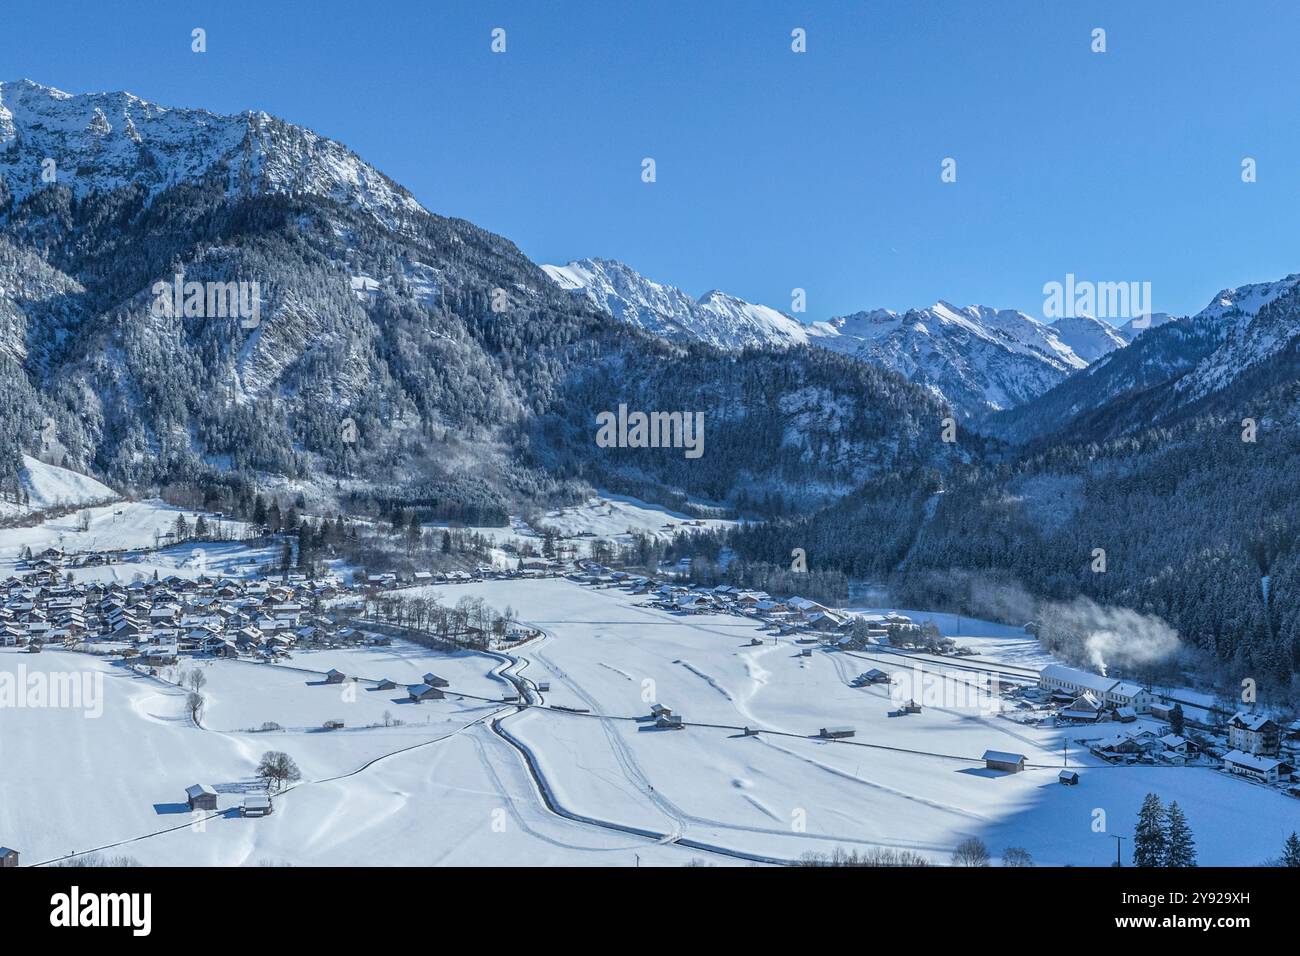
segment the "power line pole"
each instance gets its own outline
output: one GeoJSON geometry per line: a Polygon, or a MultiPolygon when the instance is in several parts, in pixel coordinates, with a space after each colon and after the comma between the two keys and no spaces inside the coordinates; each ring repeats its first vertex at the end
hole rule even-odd
{"type": "Polygon", "coordinates": [[[1122,856],[1121,852],[1122,846],[1122,842],[1125,838],[1118,835],[1112,835],[1117,841],[1117,859],[1116,866],[1122,868],[1122,856]]]}

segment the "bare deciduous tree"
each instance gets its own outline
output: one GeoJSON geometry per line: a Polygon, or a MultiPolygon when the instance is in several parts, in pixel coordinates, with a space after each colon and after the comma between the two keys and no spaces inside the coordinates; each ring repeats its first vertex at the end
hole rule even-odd
{"type": "Polygon", "coordinates": [[[1034,866],[1033,860],[1031,854],[1025,849],[1021,847],[1008,847],[1003,852],[1001,858],[1001,865],[1004,867],[1030,867],[1034,866]]]}
{"type": "Polygon", "coordinates": [[[300,769],[289,755],[283,752],[268,751],[263,754],[255,773],[268,792],[278,792],[288,784],[301,779],[300,769]]]}
{"type": "Polygon", "coordinates": [[[952,855],[953,866],[978,867],[988,867],[990,858],[986,845],[979,838],[971,837],[958,844],[952,855]]]}

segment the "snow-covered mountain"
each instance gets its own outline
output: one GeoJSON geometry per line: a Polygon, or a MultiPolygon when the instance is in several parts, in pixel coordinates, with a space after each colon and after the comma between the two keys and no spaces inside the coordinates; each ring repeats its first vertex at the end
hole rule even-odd
{"type": "Polygon", "coordinates": [[[1139,335],[1152,328],[1157,328],[1177,320],[1178,317],[1166,312],[1155,312],[1143,319],[1131,319],[1119,327],[1118,331],[1126,342],[1131,342],[1139,335]]]}
{"type": "Polygon", "coordinates": [[[1300,337],[1300,274],[1291,274],[1281,280],[1222,290],[1202,312],[1193,317],[1193,323],[1201,327],[1214,326],[1222,336],[1222,344],[1199,363],[1191,372],[1174,383],[1174,389],[1183,402],[1193,401],[1225,388],[1258,367],[1275,359],[1300,337]]]}
{"type": "Polygon", "coordinates": [[[679,341],[695,340],[730,349],[757,346],[787,347],[808,344],[846,354],[901,373],[965,413],[976,414],[1012,407],[1040,394],[1088,363],[1071,349],[1055,329],[1020,312],[977,306],[961,308],[945,303],[901,314],[882,309],[806,324],[771,308],[713,290],[697,300],[678,288],[648,279],[624,263],[606,259],[581,259],[564,266],[542,266],[559,287],[586,298],[603,311],[647,331],[679,341]]]}
{"type": "Polygon", "coordinates": [[[1188,318],[1175,319],[1157,314],[1128,346],[1108,353],[1081,372],[1035,400],[986,422],[987,426],[1002,437],[1019,442],[1067,433],[1075,439],[1097,440],[1140,429],[1187,414],[1198,403],[1212,402],[1237,386],[1252,395],[1296,371],[1286,369],[1300,342],[1300,273],[1277,280],[1221,290],[1203,310],[1188,318]]]}
{"type": "Polygon", "coordinates": [[[1090,363],[1116,349],[1124,347],[1130,339],[1110,324],[1087,315],[1061,317],[1049,326],[1056,332],[1057,337],[1085,362],[1090,363]]]}
{"type": "Polygon", "coordinates": [[[759,346],[788,347],[809,342],[808,328],[792,317],[767,306],[757,305],[715,290],[695,299],[680,289],[647,278],[620,261],[595,258],[575,260],[563,266],[543,265],[543,269],[561,289],[587,298],[604,312],[654,334],[678,341],[697,340],[725,349],[759,346]]]}
{"type": "MultiPolygon", "coordinates": [[[[664,495],[725,499],[736,489],[781,504],[797,483],[801,508],[845,492],[874,473],[940,466],[954,456],[931,435],[943,409],[930,393],[879,370],[821,350],[729,352],[692,348],[644,333],[560,287],[513,243],[465,221],[433,214],[341,145],[262,113],[228,116],[154,106],[124,92],[78,96],[20,81],[0,88],[0,443],[0,500],[17,503],[30,494],[22,454],[36,452],[122,487],[155,488],[179,479],[248,487],[291,477],[305,494],[329,497],[339,475],[374,499],[437,502],[438,515],[478,526],[505,521],[507,495],[549,494],[590,481],[664,495]],[[594,444],[590,424],[602,410],[625,402],[632,408],[699,410],[711,423],[708,457],[648,456],[594,444]],[[179,274],[186,286],[184,310],[157,309],[159,281],[167,291],[179,274]],[[247,295],[255,314],[234,314],[247,295]]],[[[793,318],[720,294],[706,295],[687,311],[728,346],[806,334],[793,318]]]]}
{"type": "Polygon", "coordinates": [[[925,387],[968,416],[1014,407],[1043,393],[1088,364],[1065,344],[1052,328],[1023,313],[975,305],[962,308],[941,301],[928,308],[899,313],[881,309],[844,316],[814,325],[812,342],[897,371],[925,387]]]}
{"type": "Polygon", "coordinates": [[[127,186],[143,188],[151,198],[174,184],[216,176],[229,194],[296,193],[325,197],[369,211],[391,226],[422,208],[410,193],[336,142],[257,110],[224,117],[201,109],[176,109],[159,106],[126,92],[71,94],[27,80],[0,83],[0,210],[10,198],[15,204],[54,183],[69,187],[77,197],[127,186]]]}

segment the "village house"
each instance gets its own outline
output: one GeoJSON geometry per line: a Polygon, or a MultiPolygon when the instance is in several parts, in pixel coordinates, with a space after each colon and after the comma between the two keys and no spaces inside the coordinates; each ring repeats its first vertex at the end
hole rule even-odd
{"type": "Polygon", "coordinates": [[[1075,722],[1097,722],[1103,717],[1104,707],[1092,692],[1085,692],[1073,700],[1058,713],[1058,719],[1067,720],[1075,722]]]}
{"type": "Polygon", "coordinates": [[[1232,717],[1228,724],[1228,732],[1229,744],[1234,750],[1261,756],[1277,756],[1280,748],[1280,727],[1274,720],[1265,715],[1240,712],[1232,717]]]}
{"type": "Polygon", "coordinates": [[[1290,780],[1293,770],[1291,766],[1276,758],[1248,753],[1235,749],[1224,755],[1224,770],[1235,775],[1245,776],[1263,783],[1275,783],[1290,780]]]}
{"type": "Polygon", "coordinates": [[[1117,708],[1130,706],[1138,714],[1149,713],[1154,696],[1140,685],[1111,678],[1059,664],[1050,664],[1040,672],[1039,687],[1049,693],[1069,695],[1070,701],[1085,693],[1090,693],[1099,704],[1117,708]]]}

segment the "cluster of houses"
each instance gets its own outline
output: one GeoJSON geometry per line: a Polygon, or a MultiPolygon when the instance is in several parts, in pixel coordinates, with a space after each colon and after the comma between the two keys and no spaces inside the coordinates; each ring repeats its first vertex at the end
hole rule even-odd
{"type": "MultiPolygon", "coordinates": [[[[1092,753],[1112,763],[1157,763],[1178,766],[1194,763],[1218,766],[1226,772],[1268,784],[1286,783],[1292,779],[1294,767],[1281,753],[1282,732],[1278,724],[1268,716],[1241,712],[1234,715],[1227,725],[1227,746],[1201,738],[1199,742],[1171,732],[1162,735],[1150,729],[1129,730],[1086,741],[1092,753]]],[[[1295,739],[1300,740],[1300,727],[1296,727],[1295,739]]]]}
{"type": "Polygon", "coordinates": [[[1294,753],[1300,746],[1300,719],[1284,727],[1271,717],[1263,714],[1239,712],[1228,723],[1228,743],[1232,749],[1223,755],[1224,768],[1227,772],[1271,784],[1290,781],[1294,774],[1294,764],[1283,757],[1283,743],[1294,753]]]}
{"type": "Polygon", "coordinates": [[[888,644],[900,630],[914,629],[919,633],[920,627],[904,615],[892,614],[863,616],[847,613],[803,597],[774,598],[765,591],[746,589],[724,584],[713,587],[691,586],[678,583],[660,583],[644,577],[631,577],[619,572],[600,571],[585,573],[578,576],[594,583],[626,584],[634,593],[646,594],[651,604],[661,609],[683,613],[733,614],[759,619],[770,625],[780,634],[811,633],[831,642],[848,646],[854,642],[888,644]],[[854,638],[855,621],[863,620],[867,629],[857,631],[862,637],[854,638]]]}
{"type": "Polygon", "coordinates": [[[1112,763],[1162,763],[1179,766],[1196,761],[1202,754],[1197,744],[1183,736],[1170,733],[1162,735],[1150,729],[1120,731],[1100,738],[1088,740],[1086,745],[1093,754],[1112,763]]]}
{"type": "Polygon", "coordinates": [[[47,645],[76,646],[126,653],[153,667],[175,663],[180,653],[271,658],[283,657],[296,645],[325,646],[360,643],[367,638],[347,624],[347,614],[324,609],[324,602],[346,592],[333,578],[312,579],[291,573],[280,583],[262,579],[167,578],[129,583],[69,583],[58,575],[27,569],[0,582],[0,646],[25,647],[34,652],[47,645]]]}
{"type": "MultiPolygon", "coordinates": [[[[1300,719],[1284,727],[1267,714],[1238,712],[1226,724],[1226,746],[1207,743],[1203,736],[1200,744],[1182,735],[1145,729],[1124,730],[1084,741],[1092,753],[1112,763],[1155,763],[1182,766],[1190,762],[1219,765],[1224,771],[1264,783],[1275,784],[1290,781],[1295,769],[1283,752],[1284,742],[1294,751],[1300,744],[1300,719]]],[[[1082,725],[1110,721],[1133,723],[1139,715],[1168,720],[1173,706],[1139,684],[1100,675],[1059,664],[1051,664],[1040,672],[1039,688],[1057,708],[1057,722],[1082,725]]]]}
{"type": "Polygon", "coordinates": [[[1131,722],[1139,715],[1150,714],[1155,696],[1140,684],[1099,675],[1060,664],[1050,664],[1040,672],[1039,686],[1060,708],[1057,715],[1059,720],[1083,723],[1092,723],[1107,719],[1131,722]]]}

